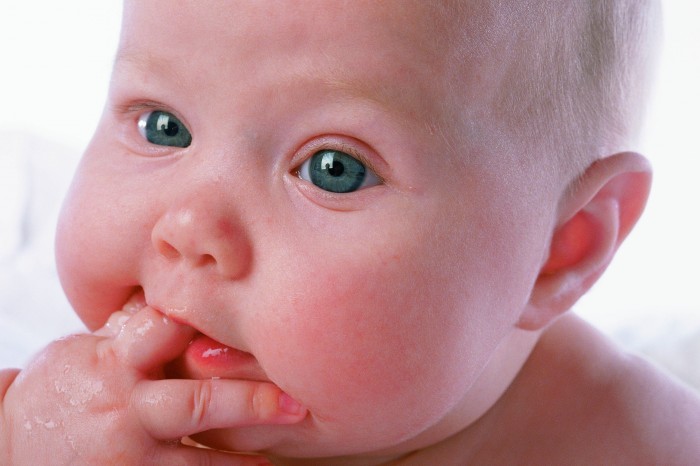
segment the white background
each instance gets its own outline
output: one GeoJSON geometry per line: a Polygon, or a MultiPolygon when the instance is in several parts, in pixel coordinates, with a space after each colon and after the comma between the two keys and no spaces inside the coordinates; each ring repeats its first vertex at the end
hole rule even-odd
{"type": "MultiPolygon", "coordinates": [[[[576,308],[579,312],[630,347],[640,350],[652,344],[670,346],[682,344],[686,351],[699,351],[700,328],[700,245],[700,152],[698,140],[700,129],[700,30],[697,26],[700,10],[699,1],[667,0],[664,5],[665,39],[659,72],[642,146],[655,168],[655,183],[645,216],[620,251],[616,260],[598,285],[576,308]]],[[[114,0],[3,0],[0,9],[0,130],[9,130],[32,134],[66,147],[60,160],[52,161],[51,169],[71,171],[80,151],[87,143],[99,117],[108,83],[110,67],[118,36],[121,2],[114,0]]],[[[0,217],[11,208],[13,179],[0,173],[0,217]]],[[[65,329],[51,320],[34,320],[32,331],[48,338],[65,329]]],[[[38,342],[24,347],[11,357],[0,358],[0,363],[21,364],[26,352],[34,350],[38,342]]],[[[32,295],[32,279],[25,279],[15,296],[32,295]]],[[[12,274],[5,274],[5,288],[15,286],[12,274]]],[[[5,309],[6,313],[36,312],[32,309],[5,309]]],[[[22,298],[0,304],[22,307],[22,298]]],[[[688,357],[700,364],[698,354],[691,353],[688,357]]],[[[0,250],[9,239],[0,237],[0,250]]],[[[2,146],[0,142],[0,170],[2,166],[2,146]]]]}

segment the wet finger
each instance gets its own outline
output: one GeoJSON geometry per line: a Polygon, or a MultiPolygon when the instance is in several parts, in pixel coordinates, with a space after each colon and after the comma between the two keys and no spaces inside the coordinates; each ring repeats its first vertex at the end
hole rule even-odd
{"type": "Polygon", "coordinates": [[[94,335],[105,337],[110,337],[114,338],[120,333],[126,322],[130,319],[131,315],[123,311],[117,311],[112,313],[107,321],[104,326],[94,332],[93,331],[94,335]]]}
{"type": "Polygon", "coordinates": [[[141,381],[136,387],[132,395],[132,404],[146,430],[155,438],[163,440],[185,437],[211,429],[238,427],[263,424],[289,424],[299,422],[305,418],[308,410],[272,383],[268,383],[238,380],[210,379],[206,380],[175,380],[141,381]]]}
{"type": "Polygon", "coordinates": [[[115,353],[125,364],[140,371],[145,372],[158,368],[177,357],[187,346],[196,332],[190,327],[176,323],[153,308],[146,306],[128,319],[123,325],[121,330],[111,343],[115,353]]]}
{"type": "Polygon", "coordinates": [[[123,308],[111,314],[104,326],[94,332],[94,335],[106,337],[116,337],[129,319],[146,306],[145,296],[142,290],[137,290],[122,307],[123,308]]]}

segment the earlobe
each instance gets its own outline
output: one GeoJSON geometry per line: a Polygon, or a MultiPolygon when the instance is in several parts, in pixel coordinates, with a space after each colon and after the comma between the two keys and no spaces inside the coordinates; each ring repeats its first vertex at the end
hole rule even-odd
{"type": "Polygon", "coordinates": [[[651,183],[651,169],[645,158],[635,153],[621,153],[594,162],[579,179],[575,181],[562,199],[558,209],[558,223],[552,234],[549,251],[532,291],[528,304],[521,315],[517,327],[527,330],[539,330],[570,308],[597,280],[609,264],[618,248],[641,215],[647,199],[651,183]]]}

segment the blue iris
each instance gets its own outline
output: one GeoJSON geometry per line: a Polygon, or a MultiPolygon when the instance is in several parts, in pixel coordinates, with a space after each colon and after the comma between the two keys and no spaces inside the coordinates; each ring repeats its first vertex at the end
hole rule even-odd
{"type": "Polygon", "coordinates": [[[317,152],[308,160],[303,164],[300,174],[302,178],[307,179],[320,188],[335,193],[347,193],[355,191],[363,186],[368,176],[374,176],[360,161],[346,153],[336,150],[325,149],[317,152]]]}
{"type": "Polygon", "coordinates": [[[176,117],[170,113],[163,111],[153,111],[140,116],[138,124],[140,133],[150,142],[158,145],[187,148],[191,143],[192,139],[191,135],[183,123],[176,117]]]}

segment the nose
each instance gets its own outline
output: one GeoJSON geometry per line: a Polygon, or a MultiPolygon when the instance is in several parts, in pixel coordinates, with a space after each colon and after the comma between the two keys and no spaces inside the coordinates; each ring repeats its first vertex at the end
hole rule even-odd
{"type": "Polygon", "coordinates": [[[239,219],[235,219],[232,213],[214,199],[209,198],[199,200],[195,197],[186,202],[181,202],[168,208],[158,220],[152,230],[151,241],[158,254],[167,260],[173,262],[184,261],[194,268],[208,268],[227,279],[238,279],[247,274],[251,264],[252,249],[239,219]]]}

